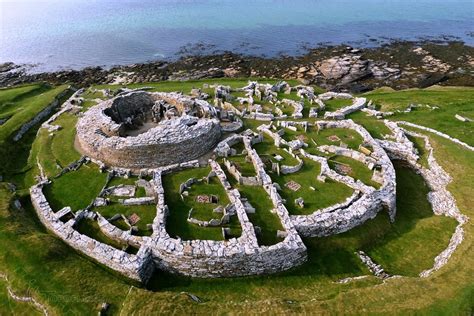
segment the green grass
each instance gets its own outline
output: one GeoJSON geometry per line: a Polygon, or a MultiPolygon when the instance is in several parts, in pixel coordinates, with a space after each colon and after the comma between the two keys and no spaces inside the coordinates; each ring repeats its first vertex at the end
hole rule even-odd
{"type": "Polygon", "coordinates": [[[330,100],[324,101],[325,107],[325,111],[328,112],[332,112],[344,107],[352,105],[353,101],[354,100],[348,99],[332,99],[330,100]]]}
{"type": "Polygon", "coordinates": [[[52,103],[55,98],[67,88],[65,85],[53,88],[45,85],[32,85],[18,88],[6,89],[0,89],[0,115],[10,117],[3,125],[0,125],[0,155],[1,159],[0,170],[0,174],[4,174],[10,176],[24,167],[25,152],[29,151],[29,147],[34,138],[34,133],[28,133],[23,137],[27,138],[19,142],[13,142],[12,138],[22,125],[31,120],[40,112],[45,108],[52,103]]]}
{"type": "Polygon", "coordinates": [[[85,208],[95,199],[100,192],[101,188],[105,185],[107,174],[99,172],[98,167],[92,164],[91,164],[81,166],[77,171],[67,173],[58,178],[53,180],[52,183],[44,188],[44,192],[53,210],[57,211],[66,206],[70,206],[74,212],[75,211],[85,208]]]}
{"type": "MultiPolygon", "coordinates": [[[[26,302],[22,302],[14,300],[9,294],[7,290],[7,286],[8,286],[7,282],[0,278],[0,307],[3,313],[10,315],[37,315],[39,316],[44,314],[32,304],[34,303],[26,302]]],[[[16,295],[15,289],[12,290],[16,295]]]]}
{"type": "Polygon", "coordinates": [[[12,136],[12,132],[17,131],[24,123],[29,121],[34,118],[37,114],[51,103],[57,95],[64,91],[68,87],[65,85],[54,88],[51,88],[37,96],[27,98],[22,100],[19,104],[15,104],[15,114],[4,124],[0,126],[0,142],[7,141],[8,137],[12,136]]]}
{"type": "Polygon", "coordinates": [[[149,235],[153,232],[147,228],[147,224],[152,224],[154,219],[156,215],[156,205],[153,204],[149,205],[127,206],[121,204],[113,201],[110,205],[101,207],[94,208],[94,211],[96,211],[106,218],[109,218],[117,214],[121,214],[127,217],[135,213],[140,217],[140,221],[136,225],[139,231],[138,232],[139,235],[149,235]]]}
{"type": "Polygon", "coordinates": [[[259,186],[252,186],[240,185],[229,173],[222,162],[221,165],[222,168],[226,174],[228,180],[232,187],[238,189],[238,190],[243,198],[247,198],[250,204],[256,209],[255,213],[247,214],[250,220],[254,226],[259,226],[261,229],[261,234],[257,236],[258,243],[261,245],[274,245],[282,240],[276,237],[277,230],[284,230],[281,222],[277,214],[272,212],[273,208],[273,204],[264,188],[259,186]]]}
{"type": "Polygon", "coordinates": [[[282,190],[280,194],[286,201],[286,206],[290,214],[310,214],[315,211],[343,201],[352,194],[352,189],[343,184],[334,181],[327,178],[325,183],[319,182],[316,178],[320,172],[320,164],[308,159],[304,159],[304,164],[301,170],[297,173],[277,176],[275,173],[270,174],[273,180],[279,184],[282,190]],[[302,186],[296,193],[284,185],[290,181],[294,181],[302,186]],[[304,208],[295,205],[294,200],[300,197],[304,198],[304,208]],[[315,188],[314,192],[310,187],[315,188]]]}
{"type": "Polygon", "coordinates": [[[351,168],[351,172],[348,173],[348,175],[356,180],[361,180],[364,184],[375,187],[377,190],[382,185],[372,180],[373,171],[372,171],[364,164],[354,159],[343,156],[332,156],[328,161],[329,166],[333,169],[337,163],[349,166],[351,168]]]}
{"type": "Polygon", "coordinates": [[[307,140],[304,141],[309,145],[309,149],[310,148],[315,146],[312,140],[316,142],[317,146],[326,145],[332,145],[339,146],[341,142],[347,144],[347,147],[351,149],[358,150],[359,145],[363,143],[362,137],[356,132],[354,130],[341,128],[335,128],[323,129],[319,131],[315,128],[310,128],[306,134],[307,140]],[[334,135],[339,137],[340,141],[332,141],[327,138],[334,135]]]}
{"type": "Polygon", "coordinates": [[[390,120],[403,120],[433,128],[474,146],[474,130],[472,123],[461,122],[455,118],[455,113],[474,120],[474,88],[470,87],[432,87],[427,89],[414,89],[402,91],[385,92],[376,90],[363,95],[371,99],[376,103],[380,104],[382,111],[405,110],[409,104],[420,104],[434,106],[438,106],[440,109],[417,108],[409,113],[400,113],[390,117],[390,120]]]}
{"type": "Polygon", "coordinates": [[[22,104],[25,99],[41,94],[41,93],[49,90],[48,86],[41,84],[33,84],[29,85],[18,86],[13,88],[4,88],[0,89],[0,117],[4,118],[9,116],[22,109],[22,107],[17,104],[22,104]]]}
{"type": "MultiPolygon", "coordinates": [[[[221,227],[201,227],[187,222],[189,210],[193,207],[193,217],[200,220],[209,220],[213,218],[219,219],[223,215],[219,213],[213,213],[213,209],[220,205],[225,207],[229,202],[228,198],[223,187],[216,177],[212,177],[210,183],[197,183],[192,185],[189,191],[189,196],[182,201],[179,192],[179,188],[180,184],[191,178],[201,179],[209,174],[211,168],[195,168],[181,171],[163,176],[163,184],[165,191],[165,202],[168,206],[170,211],[166,221],[166,228],[169,234],[174,237],[178,236],[185,240],[201,239],[212,240],[223,240],[221,227]],[[196,202],[196,197],[202,194],[209,195],[211,194],[219,196],[219,204],[205,204],[196,202]]],[[[240,224],[234,220],[229,226],[234,233],[232,234],[240,235],[240,224]]]]}
{"type": "MultiPolygon", "coordinates": [[[[3,183],[0,183],[0,239],[2,243],[2,256],[0,256],[0,271],[7,274],[14,290],[19,295],[32,295],[49,309],[49,313],[55,315],[70,314],[74,315],[89,314],[95,314],[99,309],[100,303],[107,302],[112,304],[111,313],[117,313],[121,304],[125,298],[130,285],[125,279],[113,273],[79,254],[51,234],[46,232],[44,227],[37,218],[27,195],[21,201],[26,210],[20,211],[15,210],[8,205],[12,196],[3,183]]],[[[0,305],[1,314],[8,313],[8,305],[0,305]]],[[[26,307],[21,307],[22,312],[29,314],[30,308],[26,307]]],[[[3,291],[3,284],[0,284],[0,291],[3,291]]]]}
{"type": "Polygon", "coordinates": [[[363,111],[358,111],[351,114],[345,117],[348,119],[352,119],[357,123],[361,125],[370,133],[373,138],[383,139],[383,135],[390,135],[391,133],[390,129],[384,124],[382,120],[379,120],[372,116],[367,116],[363,111]]]}
{"type": "Polygon", "coordinates": [[[125,178],[121,177],[114,177],[109,181],[108,186],[109,187],[121,185],[121,184],[126,185],[135,185],[135,183],[138,179],[138,177],[136,177],[132,176],[132,177],[125,178]]]}
{"type": "Polygon", "coordinates": [[[100,229],[97,221],[90,219],[81,219],[74,227],[78,232],[82,234],[90,237],[100,242],[111,246],[117,249],[122,250],[126,245],[125,243],[121,243],[110,238],[105,235],[100,229]]]}
{"type": "Polygon", "coordinates": [[[267,159],[273,162],[279,162],[273,156],[280,155],[284,159],[278,163],[282,165],[288,165],[290,166],[299,164],[297,160],[281,147],[279,148],[274,145],[273,139],[266,135],[264,135],[264,141],[253,145],[253,147],[257,152],[262,159],[263,160],[267,159]]]}
{"type": "Polygon", "coordinates": [[[254,167],[252,163],[252,162],[247,161],[247,155],[243,155],[239,156],[233,156],[226,158],[231,162],[233,162],[236,166],[237,168],[244,177],[249,177],[256,176],[255,168],[254,167]]]}
{"type": "Polygon", "coordinates": [[[418,152],[419,157],[418,163],[420,163],[423,167],[428,168],[429,168],[428,161],[429,152],[426,150],[425,145],[424,139],[423,139],[419,137],[415,137],[407,135],[407,137],[414,145],[418,152]]]}
{"type": "Polygon", "coordinates": [[[273,205],[268,195],[262,187],[246,186],[241,185],[237,187],[242,196],[248,199],[249,203],[257,210],[254,214],[248,214],[248,216],[253,225],[261,227],[261,235],[257,235],[257,238],[260,245],[272,245],[283,240],[276,237],[277,230],[284,230],[284,229],[277,214],[271,212],[273,208],[273,205]]]}
{"type": "Polygon", "coordinates": [[[64,113],[53,123],[63,127],[52,134],[45,129],[40,129],[34,142],[28,160],[28,165],[31,169],[27,173],[27,183],[32,184],[34,176],[40,173],[36,162],[40,163],[45,173],[49,177],[55,177],[62,169],[82,157],[74,148],[75,131],[75,125],[77,121],[77,117],[68,113],[64,113]]]}
{"type": "Polygon", "coordinates": [[[369,255],[386,269],[388,273],[416,276],[424,269],[430,268],[433,264],[433,258],[447,247],[450,233],[454,232],[457,223],[454,219],[440,216],[433,216],[431,206],[426,197],[429,190],[422,178],[400,164],[395,163],[397,182],[397,214],[396,221],[392,228],[384,237],[383,242],[377,242],[367,250],[369,255]],[[423,256],[418,255],[423,252],[423,256]]]}

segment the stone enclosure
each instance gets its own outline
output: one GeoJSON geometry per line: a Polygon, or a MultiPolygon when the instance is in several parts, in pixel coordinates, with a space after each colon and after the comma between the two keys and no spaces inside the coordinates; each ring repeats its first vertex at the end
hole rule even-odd
{"type": "Polygon", "coordinates": [[[104,102],[87,111],[77,124],[77,144],[82,153],[94,159],[102,161],[105,165],[134,169],[153,168],[194,159],[199,157],[210,151],[219,140],[221,135],[221,128],[219,122],[215,117],[215,109],[205,101],[192,99],[175,93],[160,93],[132,92],[104,102]]]}
{"type": "MultiPolygon", "coordinates": [[[[361,126],[344,117],[350,113],[367,108],[366,99],[343,93],[326,93],[317,95],[311,87],[300,86],[292,87],[283,81],[273,85],[251,82],[240,90],[215,84],[213,105],[205,100],[210,96],[193,88],[192,97],[177,93],[131,91],[102,102],[86,111],[77,123],[76,147],[84,156],[73,170],[90,161],[108,174],[107,182],[99,195],[86,209],[74,211],[69,207],[53,210],[43,190],[52,181],[42,175],[30,191],[33,205],[42,223],[50,230],[72,247],[108,267],[132,279],[146,283],[155,269],[195,277],[232,277],[280,272],[302,264],[307,260],[307,251],[301,237],[322,237],[345,232],[373,218],[382,210],[386,211],[391,221],[396,221],[396,175],[391,159],[402,159],[421,174],[433,190],[429,197],[435,212],[453,216],[460,223],[449,247],[437,260],[432,270],[440,269],[462,239],[462,226],[467,220],[457,209],[454,199],[446,189],[449,177],[437,164],[430,152],[429,168],[420,166],[417,151],[406,135],[414,135],[394,122],[384,121],[392,133],[383,140],[376,140],[361,126]],[[186,239],[171,235],[167,229],[167,221],[174,209],[166,197],[163,176],[205,167],[211,170],[203,179],[191,178],[179,185],[178,195],[184,202],[192,187],[214,181],[221,186],[229,203],[215,208],[212,220],[194,219],[193,208],[188,211],[187,224],[222,230],[222,240],[186,239]],[[309,175],[321,186],[328,180],[349,187],[352,194],[338,203],[301,214],[292,214],[289,210],[290,201],[282,197],[282,189],[298,192],[303,186],[292,179],[283,188],[275,182],[275,177],[297,175],[308,162],[319,164],[320,172],[309,175]],[[263,210],[250,204],[236,186],[260,187],[271,204],[271,213],[278,218],[282,228],[276,232],[278,240],[270,245],[261,244],[259,237],[261,228],[252,222],[250,215],[263,210]],[[151,234],[139,236],[133,228],[140,219],[139,215],[106,217],[95,207],[106,206],[114,195],[122,197],[117,201],[125,206],[153,205],[155,219],[148,224],[151,234]],[[343,143],[327,145],[301,138],[288,140],[289,134],[308,131],[341,130],[354,132],[363,141],[358,150],[343,143]],[[371,185],[331,168],[329,162],[332,156],[344,157],[358,162],[372,174],[371,185]],[[138,251],[132,253],[97,240],[77,231],[78,224],[86,220],[94,221],[104,236],[138,251]],[[326,109],[324,102],[333,98],[349,99],[353,104],[333,112],[325,112],[321,121],[316,118],[326,109]],[[275,154],[271,161],[256,149],[270,138],[272,150],[280,150],[286,158],[275,154]],[[133,175],[140,177],[136,185],[107,186],[112,177],[126,178],[133,175]],[[252,168],[254,175],[244,175],[238,164],[232,163],[232,157],[239,157],[252,168]],[[261,121],[256,129],[240,132],[246,119],[261,121]],[[240,234],[233,237],[227,225],[233,219],[239,223],[240,234]],[[279,99],[280,94],[291,95],[292,90],[301,100],[279,99]],[[115,220],[123,220],[130,229],[115,225],[115,220]],[[135,197],[138,188],[144,188],[145,196],[135,197]],[[309,107],[309,114],[304,118],[304,107],[309,107]],[[234,99],[233,91],[244,95],[234,99]],[[288,166],[286,160],[294,160],[288,166]]],[[[217,195],[198,195],[201,204],[217,203],[217,195]]],[[[301,208],[305,207],[305,200],[300,196],[293,202],[301,208]]],[[[52,121],[42,127],[54,132],[52,121]]],[[[334,135],[329,138],[335,141],[340,139],[334,135]]],[[[431,148],[426,138],[426,148],[431,148]]]]}

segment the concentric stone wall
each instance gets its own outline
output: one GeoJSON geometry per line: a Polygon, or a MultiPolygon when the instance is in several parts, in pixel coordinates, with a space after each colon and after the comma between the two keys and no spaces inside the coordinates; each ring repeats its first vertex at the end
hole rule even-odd
{"type": "Polygon", "coordinates": [[[200,100],[196,100],[174,93],[157,93],[133,92],[101,103],[87,111],[77,124],[77,145],[82,153],[107,165],[112,166],[133,169],[153,168],[182,162],[197,158],[209,152],[217,143],[221,136],[221,128],[218,120],[214,118],[214,113],[207,102],[200,100]],[[161,100],[167,102],[177,108],[181,116],[160,121],[156,126],[137,136],[123,137],[124,121],[135,111],[151,106],[161,100]],[[201,117],[191,116],[197,114],[201,117]]]}

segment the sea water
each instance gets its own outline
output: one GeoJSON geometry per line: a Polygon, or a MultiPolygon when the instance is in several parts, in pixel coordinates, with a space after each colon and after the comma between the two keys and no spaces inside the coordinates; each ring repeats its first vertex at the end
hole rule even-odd
{"type": "Polygon", "coordinates": [[[187,54],[205,54],[229,51],[247,54],[269,56],[302,54],[308,47],[332,44],[346,44],[356,46],[373,46],[399,39],[404,40],[435,39],[444,38],[461,40],[472,46],[474,42],[474,0],[139,0],[0,0],[0,62],[31,63],[37,64],[36,71],[55,70],[66,68],[82,68],[86,66],[128,64],[159,59],[174,59],[187,54]]]}

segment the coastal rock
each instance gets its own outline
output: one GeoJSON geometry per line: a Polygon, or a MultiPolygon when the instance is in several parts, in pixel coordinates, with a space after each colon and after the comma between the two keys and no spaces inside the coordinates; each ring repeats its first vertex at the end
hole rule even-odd
{"type": "Polygon", "coordinates": [[[361,57],[357,55],[343,55],[324,60],[319,68],[319,70],[325,79],[331,80],[335,80],[340,79],[343,84],[352,82],[366,77],[371,75],[372,73],[369,68],[369,61],[361,59],[361,57]]]}

